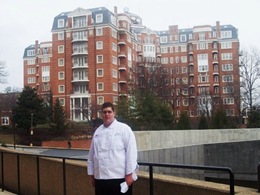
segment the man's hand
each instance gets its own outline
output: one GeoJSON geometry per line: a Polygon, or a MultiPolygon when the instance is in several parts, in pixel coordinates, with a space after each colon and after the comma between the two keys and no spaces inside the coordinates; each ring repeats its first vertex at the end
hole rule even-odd
{"type": "Polygon", "coordinates": [[[128,186],[131,186],[134,181],[132,176],[132,172],[131,174],[125,176],[125,180],[128,186]]]}
{"type": "Polygon", "coordinates": [[[91,186],[95,187],[95,182],[94,175],[90,175],[90,182],[91,186]]]}

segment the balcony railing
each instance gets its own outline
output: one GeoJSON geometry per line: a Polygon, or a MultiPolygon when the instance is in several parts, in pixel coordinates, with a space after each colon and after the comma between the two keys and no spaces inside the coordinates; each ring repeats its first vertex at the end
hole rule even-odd
{"type": "MultiPolygon", "coordinates": [[[[4,170],[5,162],[5,158],[6,154],[9,155],[16,155],[16,164],[15,162],[17,173],[17,177],[12,180],[13,182],[17,184],[17,188],[18,194],[21,194],[21,171],[20,169],[21,165],[20,161],[21,157],[26,157],[30,156],[36,158],[35,162],[36,164],[36,176],[37,194],[40,195],[42,186],[41,185],[41,179],[40,174],[42,173],[40,170],[40,159],[46,159],[46,158],[62,160],[62,190],[64,195],[68,194],[67,193],[66,184],[67,184],[66,175],[66,164],[67,160],[86,161],[88,160],[85,158],[69,158],[52,156],[48,155],[28,154],[20,153],[16,153],[5,151],[1,151],[1,177],[2,181],[1,186],[3,192],[6,188],[5,183],[5,168],[4,170]]],[[[153,167],[163,167],[183,169],[204,170],[221,172],[225,172],[229,174],[229,179],[230,195],[235,195],[234,184],[234,174],[231,168],[227,167],[205,166],[190,165],[174,164],[153,163],[143,162],[137,162],[141,166],[149,166],[149,187],[150,195],[154,195],[154,190],[153,167]]],[[[260,193],[260,162],[258,168],[258,190],[260,193]]]]}

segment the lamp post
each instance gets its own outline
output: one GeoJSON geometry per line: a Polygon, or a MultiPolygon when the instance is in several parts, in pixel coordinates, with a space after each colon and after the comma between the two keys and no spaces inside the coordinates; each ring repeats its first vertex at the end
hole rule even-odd
{"type": "Polygon", "coordinates": [[[33,115],[35,114],[31,113],[31,124],[30,133],[31,137],[30,135],[31,139],[30,147],[31,146],[33,146],[32,142],[33,130],[33,115]]]}
{"type": "Polygon", "coordinates": [[[16,148],[16,136],[15,138],[16,134],[17,124],[15,124],[13,138],[13,143],[14,141],[13,146],[15,150],[16,148]]]}

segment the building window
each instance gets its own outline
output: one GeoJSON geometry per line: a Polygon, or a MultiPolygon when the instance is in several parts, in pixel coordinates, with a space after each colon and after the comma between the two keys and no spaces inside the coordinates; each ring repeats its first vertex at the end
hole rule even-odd
{"type": "Polygon", "coordinates": [[[221,45],[221,49],[228,49],[232,48],[232,42],[222,42],[221,45]]]}
{"type": "Polygon", "coordinates": [[[58,35],[58,40],[64,40],[64,32],[59,32],[58,35]]]}
{"type": "Polygon", "coordinates": [[[186,45],[182,45],[184,46],[181,46],[181,52],[186,52],[187,50],[187,49],[186,45]]]}
{"type": "Polygon", "coordinates": [[[112,37],[116,39],[117,39],[117,31],[113,29],[112,30],[112,37]]]}
{"type": "Polygon", "coordinates": [[[180,106],[180,100],[178,100],[180,99],[176,100],[176,106],[180,106]]]}
{"type": "Polygon", "coordinates": [[[199,83],[203,83],[208,82],[209,78],[209,76],[207,75],[199,75],[198,77],[198,81],[199,83]]]}
{"type": "Polygon", "coordinates": [[[182,67],[181,70],[182,68],[182,73],[187,73],[187,67],[182,67]]]}
{"type": "Polygon", "coordinates": [[[112,74],[113,78],[118,78],[117,71],[113,69],[112,70],[112,74]]]}
{"type": "Polygon", "coordinates": [[[96,28],[96,36],[102,36],[103,34],[103,28],[96,28]]]}
{"type": "Polygon", "coordinates": [[[1,125],[9,125],[9,117],[1,117],[1,125]]]}
{"type": "Polygon", "coordinates": [[[232,38],[232,32],[230,31],[221,31],[221,38],[232,38]]]}
{"type": "Polygon", "coordinates": [[[48,57],[43,57],[41,60],[42,63],[49,63],[50,62],[50,58],[48,57]]]}
{"type": "Polygon", "coordinates": [[[117,57],[113,56],[112,57],[112,63],[116,65],[117,65],[117,57]]]}
{"type": "Polygon", "coordinates": [[[58,22],[58,28],[63,28],[64,26],[64,19],[59,19],[58,22]]]}
{"type": "Polygon", "coordinates": [[[184,63],[188,62],[187,61],[187,56],[182,56],[181,58],[181,62],[184,63]]]}
{"type": "Polygon", "coordinates": [[[118,85],[115,83],[113,83],[113,91],[118,91],[118,85]]]}
{"type": "Polygon", "coordinates": [[[62,71],[63,72],[58,72],[58,79],[60,80],[64,80],[64,72],[62,71]]]}
{"type": "Polygon", "coordinates": [[[97,77],[103,77],[103,69],[97,69],[97,77]]]}
{"type": "Polygon", "coordinates": [[[59,60],[58,58],[58,66],[64,66],[64,58],[60,58],[59,60]]]}
{"type": "Polygon", "coordinates": [[[86,16],[80,16],[76,17],[73,17],[73,28],[79,28],[86,27],[87,23],[86,20],[86,16]]]}
{"type": "Polygon", "coordinates": [[[205,33],[199,33],[199,40],[202,41],[206,39],[206,37],[205,33]]]}
{"type": "Polygon", "coordinates": [[[59,85],[58,88],[59,93],[64,93],[65,91],[65,86],[63,85],[59,85]]]}
{"type": "Polygon", "coordinates": [[[208,54],[198,54],[198,71],[201,72],[207,72],[208,70],[208,54]]]}
{"type": "Polygon", "coordinates": [[[35,77],[29,77],[28,79],[28,83],[35,83],[36,81],[35,77]]]}
{"type": "Polygon", "coordinates": [[[225,86],[227,87],[223,87],[223,94],[231,94],[235,91],[234,90],[233,86],[225,86]]]}
{"type": "Polygon", "coordinates": [[[102,23],[103,21],[103,14],[97,14],[96,17],[96,23],[102,23]]]}
{"type": "Polygon", "coordinates": [[[78,32],[73,32],[73,40],[87,40],[87,31],[76,31],[78,32]]]}
{"type": "Polygon", "coordinates": [[[116,52],[117,52],[117,45],[114,43],[112,43],[112,50],[116,52]]]}
{"type": "Polygon", "coordinates": [[[35,50],[28,50],[27,52],[27,56],[35,56],[35,50]]]}
{"type": "Polygon", "coordinates": [[[103,91],[104,90],[103,83],[101,82],[99,83],[97,83],[97,91],[103,91]]]}
{"type": "Polygon", "coordinates": [[[27,71],[28,74],[35,74],[36,70],[35,68],[28,68],[27,71]]]}
{"type": "MultiPolygon", "coordinates": [[[[161,53],[168,53],[168,47],[161,47],[161,53]]],[[[145,46],[144,49],[146,48],[145,46]]],[[[149,50],[149,47],[148,48],[149,50]]]]}
{"type": "Polygon", "coordinates": [[[27,65],[34,65],[35,63],[35,59],[31,59],[27,60],[27,65]]]}
{"type": "Polygon", "coordinates": [[[96,49],[99,50],[103,49],[103,41],[97,41],[96,44],[96,49]]]}
{"type": "Polygon", "coordinates": [[[50,81],[50,77],[48,76],[42,76],[42,82],[49,82],[50,81]]]}
{"type": "Polygon", "coordinates": [[[175,62],[178,63],[179,63],[179,57],[176,56],[175,58],[175,62]]]}
{"type": "Polygon", "coordinates": [[[42,87],[42,91],[50,91],[50,85],[48,84],[43,84],[42,87]]]}
{"type": "Polygon", "coordinates": [[[234,116],[234,109],[226,109],[225,112],[226,110],[226,115],[229,116],[234,116]]]}
{"type": "Polygon", "coordinates": [[[181,34],[183,35],[180,35],[180,42],[186,42],[187,38],[185,34],[181,34]]]}
{"type": "Polygon", "coordinates": [[[103,55],[97,55],[96,59],[97,57],[97,63],[103,63],[103,55]]]}
{"type": "Polygon", "coordinates": [[[233,71],[233,64],[223,64],[222,66],[222,70],[225,71],[233,71]]]}
{"type": "Polygon", "coordinates": [[[164,64],[168,64],[168,57],[165,57],[161,58],[161,63],[164,64]]]}
{"type": "Polygon", "coordinates": [[[228,97],[230,98],[223,98],[223,104],[226,105],[230,105],[234,104],[234,98],[232,97],[228,97]]]}
{"type": "Polygon", "coordinates": [[[233,82],[233,75],[223,75],[222,77],[222,81],[225,82],[233,82]]]}
{"type": "Polygon", "coordinates": [[[160,38],[160,43],[167,43],[168,41],[167,40],[167,36],[163,36],[161,37],[160,38]]]}
{"type": "Polygon", "coordinates": [[[64,53],[64,45],[59,45],[58,48],[58,53],[64,53]]]}
{"type": "Polygon", "coordinates": [[[61,106],[65,106],[65,99],[63,98],[59,98],[59,102],[61,106]]]}
{"type": "Polygon", "coordinates": [[[183,106],[188,106],[189,104],[189,103],[188,99],[184,99],[183,102],[183,106]]]}
{"type": "Polygon", "coordinates": [[[98,96],[97,99],[97,103],[98,105],[102,105],[104,102],[104,97],[102,96],[98,96]]]}

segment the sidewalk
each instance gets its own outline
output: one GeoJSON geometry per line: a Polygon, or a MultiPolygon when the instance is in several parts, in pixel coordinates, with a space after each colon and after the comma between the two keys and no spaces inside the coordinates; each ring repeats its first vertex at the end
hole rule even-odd
{"type": "Polygon", "coordinates": [[[6,191],[2,191],[1,187],[0,190],[0,195],[16,195],[12,193],[5,190],[6,191]]]}

